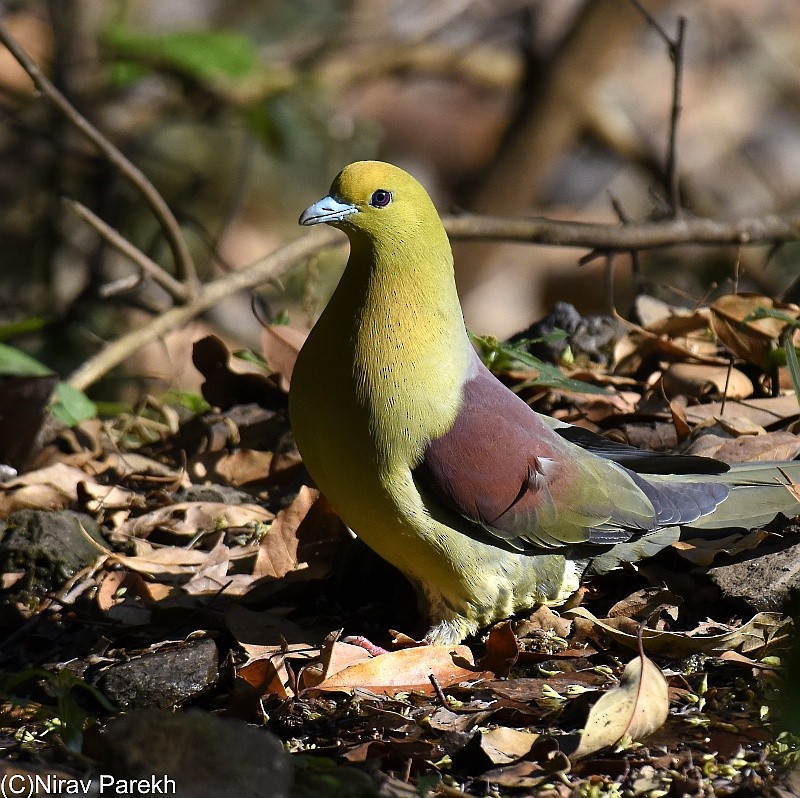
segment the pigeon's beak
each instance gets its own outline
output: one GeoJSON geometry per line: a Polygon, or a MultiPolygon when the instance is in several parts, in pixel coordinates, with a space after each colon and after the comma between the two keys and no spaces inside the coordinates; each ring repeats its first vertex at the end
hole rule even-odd
{"type": "Polygon", "coordinates": [[[346,217],[359,212],[358,208],[353,204],[342,202],[331,196],[326,196],[310,206],[303,212],[299,219],[299,224],[308,226],[320,223],[342,222],[346,217]]]}

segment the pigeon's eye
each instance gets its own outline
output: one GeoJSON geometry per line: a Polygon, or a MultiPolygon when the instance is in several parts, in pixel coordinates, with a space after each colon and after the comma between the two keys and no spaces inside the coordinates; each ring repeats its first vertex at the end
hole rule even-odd
{"type": "Polygon", "coordinates": [[[370,205],[380,208],[388,206],[392,200],[391,192],[381,189],[377,189],[372,195],[370,199],[370,205]]]}

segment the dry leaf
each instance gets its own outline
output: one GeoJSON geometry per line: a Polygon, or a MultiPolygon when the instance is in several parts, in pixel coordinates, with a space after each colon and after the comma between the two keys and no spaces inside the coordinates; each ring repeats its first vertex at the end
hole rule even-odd
{"type": "Polygon", "coordinates": [[[741,370],[730,367],[684,362],[672,363],[663,373],[661,378],[664,392],[669,399],[681,395],[694,398],[705,398],[724,395],[729,398],[743,399],[752,395],[754,389],[751,381],[741,370]]]}
{"type": "Polygon", "coordinates": [[[615,345],[613,371],[618,374],[633,375],[640,369],[645,360],[652,358],[675,360],[691,360],[706,364],[717,365],[724,365],[727,361],[719,356],[716,344],[705,335],[700,333],[678,338],[670,338],[663,334],[656,334],[642,328],[631,325],[635,328],[615,345]]]}
{"type": "Polygon", "coordinates": [[[480,733],[480,749],[494,765],[508,764],[527,755],[540,735],[535,733],[502,726],[480,733]]]}
{"type": "Polygon", "coordinates": [[[709,328],[710,310],[705,307],[692,310],[683,307],[671,306],[652,297],[641,295],[636,298],[636,310],[644,328],[647,332],[674,337],[684,336],[692,332],[704,331],[709,328]]]}
{"type": "Polygon", "coordinates": [[[286,325],[276,325],[272,324],[265,327],[262,334],[262,354],[274,372],[280,376],[280,387],[288,393],[292,373],[297,356],[307,336],[308,332],[295,329],[286,325]]]}
{"type": "Polygon", "coordinates": [[[357,663],[369,661],[373,657],[366,649],[361,646],[330,639],[323,644],[321,655],[321,663],[322,667],[319,680],[314,684],[309,684],[305,686],[317,686],[326,679],[330,678],[335,674],[357,663]]]}
{"type": "Polygon", "coordinates": [[[272,520],[274,516],[270,512],[256,504],[244,504],[234,505],[218,502],[179,502],[159,509],[130,520],[121,525],[114,535],[114,539],[145,538],[156,529],[164,530],[179,536],[194,537],[199,532],[252,526],[272,520]]]}
{"type": "Polygon", "coordinates": [[[743,400],[728,399],[725,404],[724,415],[721,401],[687,407],[685,412],[688,422],[694,425],[698,424],[709,419],[726,419],[737,416],[744,418],[761,427],[766,427],[798,416],[798,405],[796,397],[792,394],[784,396],[743,400]]]}
{"type": "Polygon", "coordinates": [[[777,309],[794,318],[800,316],[800,308],[760,295],[743,293],[723,296],[711,304],[711,326],[718,338],[737,356],[749,363],[763,367],[768,365],[770,351],[774,348],[786,322],[771,317],[750,321],[743,325],[743,320],[759,309],[777,309]]]}
{"type": "Polygon", "coordinates": [[[770,664],[758,661],[734,651],[729,651],[724,653],[718,658],[722,661],[744,667],[756,669],[762,671],[775,671],[780,669],[780,666],[776,664],[770,664]]]}
{"type": "Polygon", "coordinates": [[[159,601],[171,593],[174,589],[164,584],[146,582],[138,573],[122,570],[109,571],[104,577],[95,595],[95,600],[99,609],[104,612],[121,603],[131,596],[148,601],[159,601]]]}
{"type": "Polygon", "coordinates": [[[486,645],[486,652],[479,662],[479,667],[502,677],[508,676],[512,668],[517,661],[520,653],[520,647],[510,622],[505,621],[492,626],[486,645]]]}
{"type": "Polygon", "coordinates": [[[565,638],[570,632],[572,626],[572,622],[562,617],[549,607],[542,605],[526,619],[517,624],[517,634],[521,637],[533,630],[539,630],[547,632],[551,632],[560,637],[565,638]]]}
{"type": "Polygon", "coordinates": [[[704,434],[698,437],[687,450],[687,454],[695,454],[714,458],[729,463],[782,460],[794,460],[800,452],[800,437],[787,431],[777,431],[775,432],[742,436],[732,439],[710,434],[704,434]]]}
{"type": "Polygon", "coordinates": [[[708,539],[701,538],[680,540],[671,544],[683,558],[698,566],[707,567],[712,565],[717,556],[722,555],[732,556],[755,548],[770,534],[764,530],[757,529],[745,534],[736,534],[722,538],[708,539]]]}
{"type": "Polygon", "coordinates": [[[319,655],[319,644],[321,637],[312,629],[304,628],[284,617],[289,610],[251,610],[235,603],[229,606],[225,615],[225,623],[229,631],[251,659],[257,659],[283,646],[288,646],[294,651],[302,649],[315,657],[319,655]],[[295,644],[301,648],[295,649],[295,644]]]}
{"type": "Polygon", "coordinates": [[[670,401],[669,407],[673,425],[676,433],[677,442],[681,443],[689,438],[691,434],[691,429],[686,417],[685,407],[674,401],[670,401]]]}
{"type": "Polygon", "coordinates": [[[279,512],[260,544],[253,574],[257,577],[268,577],[279,578],[302,567],[309,569],[308,578],[318,578],[327,573],[335,551],[340,541],[347,533],[343,523],[316,490],[303,486],[291,505],[279,512]]]}
{"type": "MultiPolygon", "coordinates": [[[[228,577],[228,571],[230,564],[230,551],[223,541],[224,536],[220,535],[217,544],[207,554],[207,558],[192,576],[190,580],[182,586],[182,590],[191,595],[219,594],[224,593],[229,594],[232,581],[236,576],[228,577]]],[[[245,579],[245,583],[248,587],[253,578],[248,576],[245,579]]]]}
{"type": "Polygon", "coordinates": [[[677,618],[677,609],[683,602],[683,598],[666,589],[658,587],[650,587],[641,589],[620,600],[609,609],[607,613],[608,618],[624,617],[640,621],[649,619],[655,612],[666,610],[673,619],[677,618]]]}
{"type": "Polygon", "coordinates": [[[486,673],[473,670],[472,654],[468,646],[440,646],[432,645],[389,652],[348,667],[323,681],[316,689],[351,692],[357,688],[367,689],[376,692],[394,693],[411,690],[432,694],[435,690],[429,678],[433,674],[443,688],[464,681],[473,681],[486,677],[486,673]]]}
{"type": "MultiPolygon", "coordinates": [[[[645,628],[642,635],[643,648],[649,653],[680,657],[696,653],[719,654],[731,650],[740,650],[744,652],[763,652],[771,646],[785,639],[791,628],[792,622],[778,613],[761,612],[741,626],[715,634],[703,634],[708,625],[702,625],[690,632],[661,631],[645,628]]],[[[624,627],[639,626],[628,618],[599,619],[582,606],[564,612],[565,617],[583,618],[601,629],[614,640],[630,648],[638,648],[637,634],[623,631],[624,627]]],[[[715,628],[725,628],[720,624],[715,628]]]]}
{"type": "Polygon", "coordinates": [[[152,476],[156,477],[160,480],[173,480],[173,489],[191,486],[191,481],[184,469],[175,469],[137,452],[110,452],[104,457],[103,464],[117,473],[120,477],[129,478],[133,477],[152,476]]]}
{"type": "Polygon", "coordinates": [[[271,377],[264,374],[262,367],[249,361],[232,356],[224,342],[216,336],[210,335],[194,342],[191,361],[206,380],[201,387],[203,397],[213,406],[225,410],[234,406],[254,403],[264,407],[283,406],[285,402],[285,394],[271,377]]]}
{"type": "Polygon", "coordinates": [[[283,700],[295,695],[290,685],[291,680],[286,665],[286,655],[282,652],[274,652],[271,656],[251,661],[237,669],[237,676],[246,682],[259,696],[274,695],[283,700]]]}
{"type": "Polygon", "coordinates": [[[641,651],[639,656],[629,662],[624,669],[618,686],[609,690],[595,703],[590,712],[578,746],[572,756],[577,759],[604,748],[615,745],[623,739],[639,740],[660,728],[665,722],[669,713],[669,699],[667,682],[659,668],[641,651]]]}
{"type": "Polygon", "coordinates": [[[55,464],[26,473],[5,482],[0,497],[0,517],[5,517],[18,509],[28,508],[50,510],[65,509],[78,501],[78,485],[82,483],[99,487],[98,483],[82,470],[62,463],[55,464]]]}
{"type": "Polygon", "coordinates": [[[214,472],[226,483],[236,487],[266,479],[270,474],[271,465],[274,456],[272,452],[249,449],[239,448],[233,451],[221,454],[213,465],[214,472]]]}
{"type": "Polygon", "coordinates": [[[170,576],[188,578],[199,571],[201,567],[208,563],[211,552],[169,546],[157,549],[142,540],[134,540],[136,552],[133,556],[122,555],[112,551],[92,538],[81,525],[81,534],[99,553],[110,561],[119,563],[133,571],[151,576],[164,578],[170,576]]]}
{"type": "Polygon", "coordinates": [[[565,754],[561,752],[555,739],[541,737],[535,742],[531,751],[526,754],[524,759],[486,771],[480,775],[482,780],[495,785],[516,790],[525,790],[527,795],[546,782],[559,783],[559,775],[569,771],[571,764],[565,754]]]}
{"type": "Polygon", "coordinates": [[[79,492],[83,494],[81,498],[86,509],[93,513],[106,512],[117,510],[126,510],[133,507],[144,507],[146,503],[144,497],[133,492],[115,485],[100,485],[96,483],[82,481],[78,486],[79,492]]]}

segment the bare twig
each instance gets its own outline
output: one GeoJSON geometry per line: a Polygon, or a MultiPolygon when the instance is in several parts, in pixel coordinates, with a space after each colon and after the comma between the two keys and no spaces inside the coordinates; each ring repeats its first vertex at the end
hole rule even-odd
{"type": "Polygon", "coordinates": [[[142,284],[143,278],[143,273],[139,271],[102,285],[96,291],[101,298],[110,298],[130,291],[142,284]]]}
{"type": "Polygon", "coordinates": [[[686,23],[685,17],[679,17],[677,38],[669,44],[670,56],[673,63],[673,92],[671,110],[665,181],[673,217],[680,215],[681,206],[679,180],[677,164],[677,132],[682,106],[682,93],[684,50],[684,42],[686,23]]]}
{"type": "Polygon", "coordinates": [[[682,92],[686,17],[679,17],[677,37],[673,39],[639,0],[629,0],[632,4],[647,21],[665,43],[673,66],[673,79],[670,123],[664,180],[666,192],[673,218],[679,217],[681,211],[680,191],[677,164],[677,132],[682,106],[682,92]]]}
{"type": "Polygon", "coordinates": [[[10,52],[30,77],[40,93],[66,117],[72,125],[87,137],[116,169],[140,191],[159,222],[172,252],[177,272],[187,284],[187,294],[195,289],[197,280],[191,255],[178,223],[165,201],[146,176],[122,154],[120,150],[114,145],[81,114],[48,78],[4,26],[0,23],[0,41],[10,52]]]}
{"type": "MultiPolygon", "coordinates": [[[[559,221],[542,218],[528,219],[509,219],[467,215],[442,217],[446,230],[453,239],[489,239],[535,243],[591,249],[601,253],[684,244],[758,244],[800,240],[800,218],[785,219],[775,216],[721,222],[716,220],[687,218],[623,225],[614,225],[559,221]]],[[[170,310],[147,324],[111,343],[72,374],[68,381],[76,388],[84,389],[98,380],[145,344],[179,327],[212,307],[224,298],[238,291],[251,289],[279,275],[298,262],[336,243],[339,235],[332,229],[315,229],[249,267],[228,274],[199,288],[197,294],[184,305],[170,310]]]]}
{"type": "Polygon", "coordinates": [[[442,687],[434,673],[430,673],[428,678],[432,685],[435,693],[441,705],[445,707],[449,706],[446,696],[443,691],[442,687]]]}
{"type": "Polygon", "coordinates": [[[185,285],[173,277],[154,261],[105,222],[87,207],[73,199],[64,197],[62,202],[75,214],[86,222],[106,241],[112,246],[135,263],[143,272],[149,276],[163,288],[178,302],[185,302],[189,297],[189,293],[185,285]]]}
{"type": "MultiPolygon", "coordinates": [[[[629,253],[631,260],[631,270],[634,281],[635,289],[637,295],[642,291],[642,279],[641,264],[638,250],[633,249],[629,253]]],[[[610,200],[613,208],[622,225],[629,225],[631,221],[620,201],[616,196],[611,195],[610,200]]]]}
{"type": "Polygon", "coordinates": [[[227,274],[224,277],[200,286],[196,294],[184,305],[173,308],[109,344],[96,355],[84,363],[69,377],[68,382],[77,389],[84,390],[126,359],[144,345],[180,327],[217,304],[223,299],[239,291],[251,289],[267,281],[303,259],[336,243],[341,235],[331,228],[314,230],[279,249],[247,268],[227,274]]]}
{"type": "Polygon", "coordinates": [[[606,254],[606,266],[605,270],[606,276],[608,296],[608,310],[609,314],[616,314],[615,289],[615,272],[614,268],[615,252],[610,252],[606,254]]]}
{"type": "Polygon", "coordinates": [[[622,226],[595,223],[560,221],[541,217],[513,219],[465,214],[444,218],[445,226],[452,239],[503,240],[610,251],[638,250],[685,244],[716,245],[740,245],[769,244],[800,240],[800,216],[784,217],[773,215],[725,221],[696,217],[685,217],[660,221],[631,223],[622,226]]]}

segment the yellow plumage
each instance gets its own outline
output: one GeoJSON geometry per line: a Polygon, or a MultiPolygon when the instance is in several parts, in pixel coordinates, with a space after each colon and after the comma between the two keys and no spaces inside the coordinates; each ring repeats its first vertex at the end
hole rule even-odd
{"type": "MultiPolygon", "coordinates": [[[[439,623],[430,636],[438,642],[455,642],[484,625],[539,600],[560,601],[564,562],[552,562],[552,579],[543,578],[533,597],[523,588],[521,601],[505,585],[510,579],[524,587],[523,571],[529,566],[528,557],[500,552],[493,546],[470,539],[432,517],[411,476],[428,441],[448,431],[460,407],[460,393],[472,355],[455,287],[451,249],[440,220],[425,190],[404,171],[380,162],[362,162],[348,167],[332,186],[331,195],[359,207],[357,230],[342,221],[351,241],[351,255],[341,281],[302,349],[293,372],[290,399],[291,426],[308,471],[347,524],[372,548],[413,580],[428,606],[423,608],[439,623]],[[393,199],[391,209],[370,208],[369,196],[384,185],[392,187],[393,199]],[[502,585],[494,571],[499,566],[502,585]]],[[[568,595],[578,584],[565,587],[568,595]]]]}

